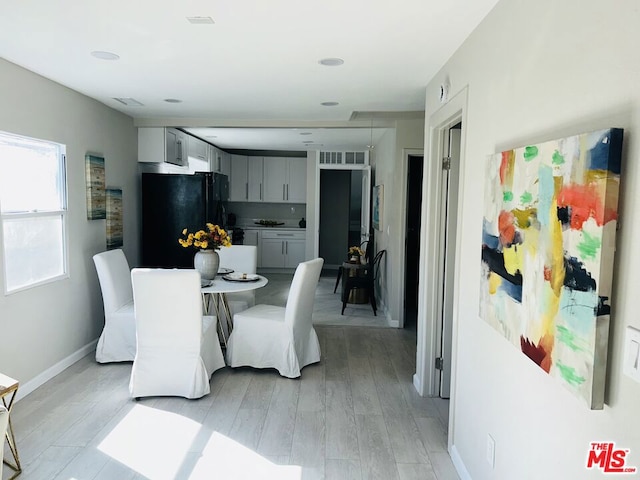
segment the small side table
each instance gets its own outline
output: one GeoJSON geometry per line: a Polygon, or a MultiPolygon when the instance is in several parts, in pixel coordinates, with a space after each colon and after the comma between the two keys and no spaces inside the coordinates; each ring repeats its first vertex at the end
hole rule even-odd
{"type": "MultiPolygon", "coordinates": [[[[347,303],[356,304],[365,304],[369,302],[368,290],[361,288],[354,288],[348,293],[347,303]]],[[[345,275],[352,276],[360,276],[364,274],[369,265],[365,264],[348,262],[343,262],[342,267],[345,275]]],[[[343,288],[342,296],[343,298],[346,293],[343,288]]]]}
{"type": "Polygon", "coordinates": [[[0,396],[3,404],[9,413],[8,426],[5,437],[14,460],[13,464],[3,458],[3,463],[13,470],[15,473],[7,480],[14,480],[22,471],[13,430],[11,418],[11,412],[13,405],[19,386],[19,382],[16,380],[0,373],[0,396]]]}

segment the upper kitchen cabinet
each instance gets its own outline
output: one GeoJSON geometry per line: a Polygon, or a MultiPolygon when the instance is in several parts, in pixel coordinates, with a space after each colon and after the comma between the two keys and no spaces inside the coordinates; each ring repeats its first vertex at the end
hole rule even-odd
{"type": "Polygon", "coordinates": [[[208,153],[211,169],[214,172],[220,172],[221,156],[221,151],[212,145],[208,144],[208,153]]]}
{"type": "Polygon", "coordinates": [[[230,162],[230,201],[242,201],[259,202],[263,200],[263,157],[259,157],[236,155],[231,155],[230,162]]]}
{"type": "Polygon", "coordinates": [[[197,138],[192,136],[188,136],[188,156],[203,161],[209,161],[209,144],[197,138]]]}
{"type": "Polygon", "coordinates": [[[211,168],[213,172],[221,173],[229,177],[231,176],[231,170],[230,161],[231,155],[228,153],[223,151],[212,145],[209,145],[209,155],[211,168]]]}
{"type": "Polygon", "coordinates": [[[220,151],[221,152],[220,165],[220,173],[221,173],[228,176],[229,178],[231,175],[231,156],[228,152],[220,151]]]}
{"type": "Polygon", "coordinates": [[[264,201],[268,202],[291,203],[306,203],[306,159],[298,158],[274,157],[265,159],[264,178],[264,201]]]}
{"type": "Polygon", "coordinates": [[[184,166],[188,164],[187,157],[187,134],[174,128],[152,127],[140,127],[138,130],[138,161],[156,163],[167,162],[175,165],[184,166]]]}

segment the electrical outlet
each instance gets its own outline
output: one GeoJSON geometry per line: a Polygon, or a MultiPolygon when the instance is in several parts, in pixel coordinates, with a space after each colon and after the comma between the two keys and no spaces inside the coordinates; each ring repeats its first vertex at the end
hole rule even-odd
{"type": "Polygon", "coordinates": [[[486,452],[486,459],[488,464],[493,468],[495,464],[495,440],[488,433],[487,437],[486,452]]]}

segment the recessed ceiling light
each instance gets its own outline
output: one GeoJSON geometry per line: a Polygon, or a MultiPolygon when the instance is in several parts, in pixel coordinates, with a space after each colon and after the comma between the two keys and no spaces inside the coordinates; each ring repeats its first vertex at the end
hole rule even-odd
{"type": "Polygon", "coordinates": [[[194,24],[215,24],[214,20],[210,17],[206,16],[207,17],[199,16],[196,16],[192,17],[186,17],[189,23],[194,24]]]}
{"type": "Polygon", "coordinates": [[[182,100],[173,98],[168,98],[163,100],[166,102],[169,103],[182,103],[182,100]]]}
{"type": "Polygon", "coordinates": [[[123,97],[119,98],[113,97],[113,99],[127,106],[143,106],[143,104],[132,98],[128,97],[123,97]]]}
{"type": "Polygon", "coordinates": [[[330,107],[333,106],[338,106],[339,104],[339,102],[332,101],[328,101],[326,102],[322,102],[321,105],[324,106],[330,107]]]}
{"type": "Polygon", "coordinates": [[[311,132],[300,132],[299,135],[310,135],[313,133],[311,132]]]}
{"type": "Polygon", "coordinates": [[[103,51],[92,51],[90,54],[96,58],[104,60],[117,60],[120,58],[117,54],[109,52],[103,51]]]}
{"type": "Polygon", "coordinates": [[[304,141],[301,143],[306,144],[311,144],[315,142],[311,141],[304,141]]]}
{"type": "Polygon", "coordinates": [[[344,64],[344,60],[340,58],[326,58],[319,60],[318,63],[325,66],[339,66],[344,64]]]}

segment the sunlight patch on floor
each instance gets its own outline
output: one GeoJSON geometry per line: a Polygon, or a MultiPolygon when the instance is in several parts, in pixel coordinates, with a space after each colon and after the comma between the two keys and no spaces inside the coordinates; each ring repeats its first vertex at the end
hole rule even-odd
{"type": "MultiPolygon", "coordinates": [[[[99,450],[130,469],[148,478],[156,480],[174,479],[184,466],[190,449],[203,426],[199,423],[178,414],[137,404],[118,424],[98,446],[99,450]]],[[[214,431],[211,436],[191,472],[187,474],[190,480],[209,480],[213,478],[277,480],[300,480],[302,476],[302,467],[293,465],[277,465],[237,442],[219,433],[214,431]]]]}
{"type": "Polygon", "coordinates": [[[277,465],[237,442],[215,431],[209,441],[189,478],[191,480],[211,480],[213,472],[219,478],[239,480],[300,480],[302,476],[302,467],[293,465],[277,465]]]}
{"type": "Polygon", "coordinates": [[[185,459],[188,451],[201,427],[199,423],[177,414],[140,405],[136,405],[99,445],[98,449],[124,465],[146,477],[161,480],[174,478],[185,459]]]}

